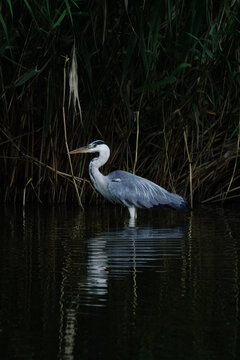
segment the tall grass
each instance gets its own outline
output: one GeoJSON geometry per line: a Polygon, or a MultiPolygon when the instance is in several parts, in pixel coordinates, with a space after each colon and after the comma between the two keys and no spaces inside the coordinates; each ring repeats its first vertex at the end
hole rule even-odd
{"type": "MultiPolygon", "coordinates": [[[[0,139],[1,182],[0,201],[17,202],[39,201],[59,202],[76,201],[76,194],[65,144],[71,149],[102,137],[112,148],[112,156],[104,171],[120,168],[135,172],[152,180],[171,190],[187,196],[193,205],[200,202],[221,201],[239,196],[239,145],[240,127],[238,90],[240,81],[239,70],[239,6],[237,1],[227,2],[223,0],[216,2],[208,1],[154,0],[150,2],[136,0],[129,2],[120,0],[113,2],[104,0],[90,1],[82,0],[28,1],[9,0],[0,2],[0,92],[1,96],[0,139]],[[69,84],[64,94],[63,68],[66,57],[71,58],[66,65],[69,84]],[[62,101],[64,97],[65,130],[63,124],[62,101]]],[[[92,194],[92,188],[88,180],[87,165],[89,158],[80,156],[73,158],[74,173],[78,180],[83,201],[92,194]]],[[[94,199],[98,200],[98,195],[94,193],[94,199]]]]}

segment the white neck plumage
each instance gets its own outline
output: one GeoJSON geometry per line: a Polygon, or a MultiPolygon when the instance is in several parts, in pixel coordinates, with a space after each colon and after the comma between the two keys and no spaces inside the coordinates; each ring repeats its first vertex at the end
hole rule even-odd
{"type": "Polygon", "coordinates": [[[105,144],[103,144],[98,146],[97,152],[99,152],[99,156],[96,158],[92,159],[91,163],[92,162],[94,163],[93,166],[99,169],[102,166],[107,162],[110,156],[110,151],[109,147],[105,144]]]}
{"type": "Polygon", "coordinates": [[[99,157],[93,158],[89,165],[89,173],[94,186],[97,188],[96,181],[96,180],[101,182],[101,180],[103,176],[98,169],[102,166],[108,161],[110,155],[110,151],[109,147],[105,144],[101,144],[103,145],[99,145],[96,149],[98,153],[99,151],[99,157]]]}

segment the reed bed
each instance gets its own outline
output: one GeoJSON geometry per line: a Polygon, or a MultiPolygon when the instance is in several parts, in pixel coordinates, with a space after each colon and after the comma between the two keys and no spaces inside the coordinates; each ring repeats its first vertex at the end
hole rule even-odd
{"type": "Polygon", "coordinates": [[[97,1],[61,0],[50,1],[8,0],[0,3],[0,95],[1,114],[0,119],[0,202],[20,202],[24,205],[28,202],[57,203],[95,201],[103,201],[93,190],[87,175],[89,156],[68,157],[68,150],[97,139],[104,139],[112,149],[111,159],[104,168],[105,172],[119,168],[135,172],[187,197],[193,207],[200,203],[223,202],[229,199],[238,199],[240,192],[239,147],[240,131],[239,86],[240,82],[239,7],[238,1],[190,1],[171,0],[137,1],[97,1]]]}

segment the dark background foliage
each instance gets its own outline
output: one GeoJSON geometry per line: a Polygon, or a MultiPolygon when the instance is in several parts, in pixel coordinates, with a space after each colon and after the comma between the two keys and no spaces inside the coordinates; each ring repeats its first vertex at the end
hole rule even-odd
{"type": "MultiPolygon", "coordinates": [[[[70,170],[64,138],[63,110],[65,115],[68,145],[70,149],[86,144],[96,139],[104,139],[112,149],[111,159],[103,171],[119,168],[137,173],[187,197],[194,204],[204,201],[222,201],[228,198],[237,198],[239,193],[239,111],[240,53],[239,38],[240,22],[238,1],[188,1],[172,0],[132,1],[82,0],[28,1],[7,0],[0,2],[0,89],[1,97],[0,138],[1,184],[0,200],[9,202],[24,201],[64,202],[77,201],[70,170]],[[77,89],[81,107],[75,106],[74,97],[68,86],[69,75],[73,70],[78,83],[77,89]],[[77,71],[73,60],[76,51],[77,71]],[[66,86],[64,82],[64,70],[67,77],[66,86]]],[[[88,156],[73,157],[74,174],[81,179],[88,178],[87,170],[88,156]]],[[[78,179],[82,197],[90,198],[93,190],[88,181],[78,179]]]]}

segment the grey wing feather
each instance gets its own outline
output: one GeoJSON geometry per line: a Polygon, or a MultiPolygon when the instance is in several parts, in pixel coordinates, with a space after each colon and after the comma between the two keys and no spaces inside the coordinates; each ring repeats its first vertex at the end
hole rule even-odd
{"type": "Polygon", "coordinates": [[[111,195],[111,200],[115,202],[123,205],[127,207],[134,206],[138,208],[151,208],[156,206],[161,207],[170,207],[175,209],[184,211],[187,210],[187,203],[185,199],[178,195],[169,192],[163,188],[152,182],[146,179],[121,170],[112,172],[108,176],[109,181],[108,188],[111,195]]]}

